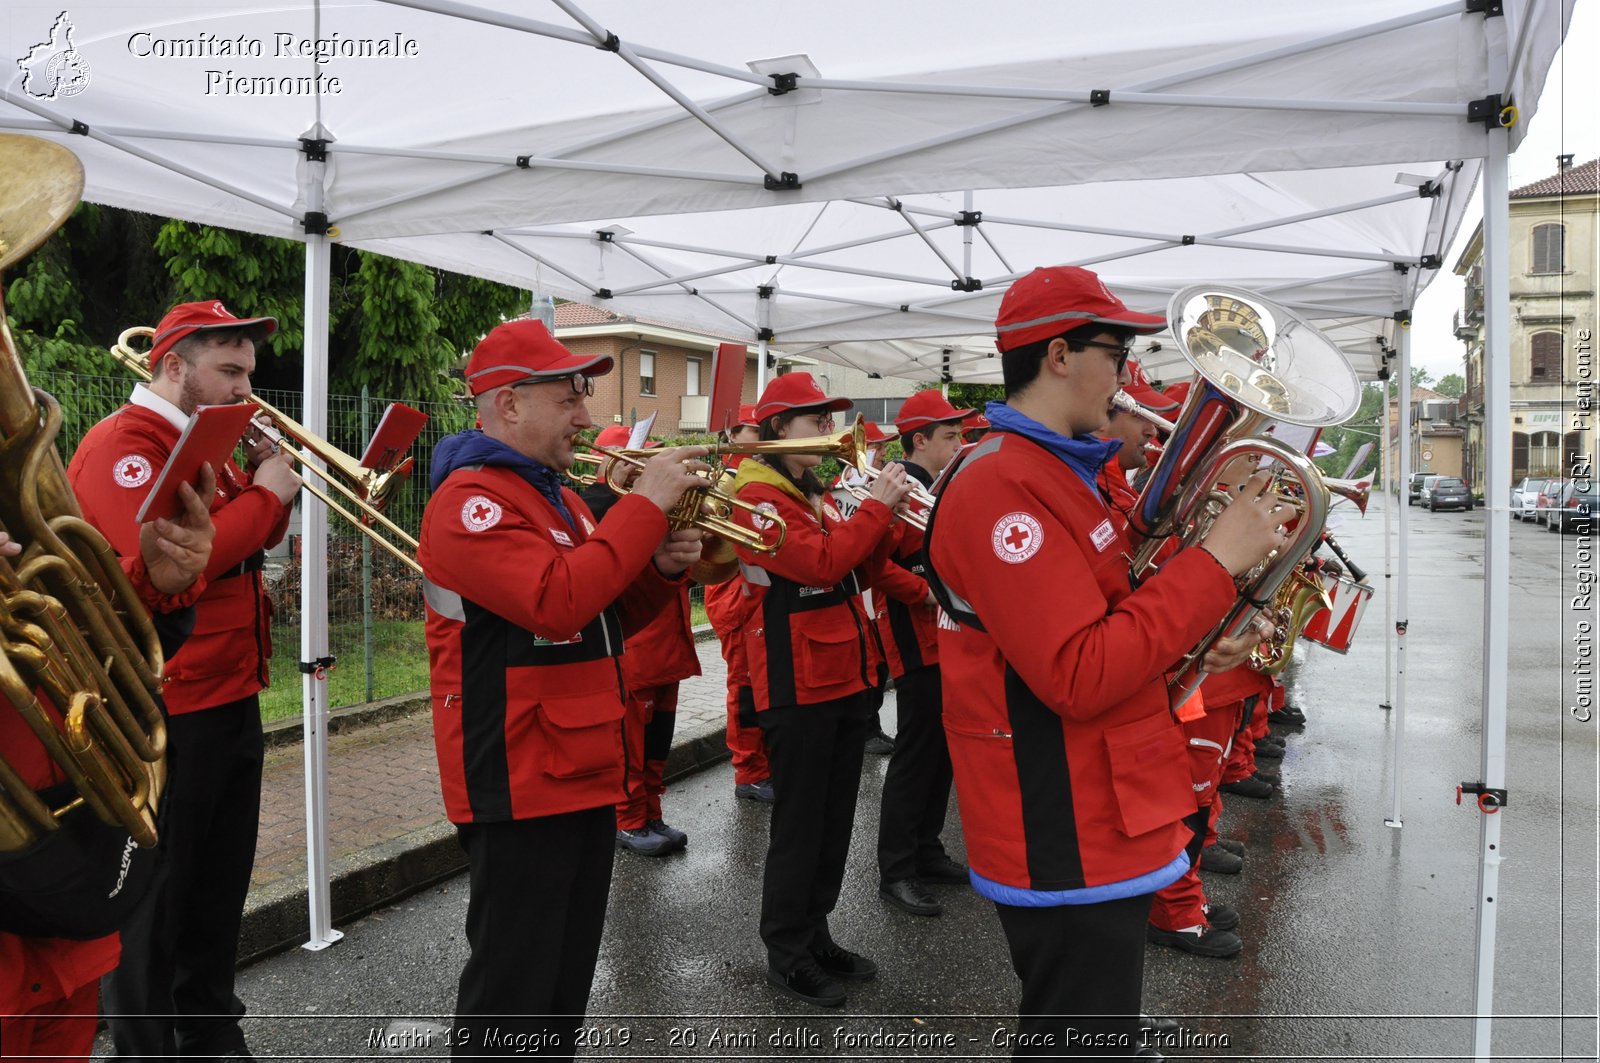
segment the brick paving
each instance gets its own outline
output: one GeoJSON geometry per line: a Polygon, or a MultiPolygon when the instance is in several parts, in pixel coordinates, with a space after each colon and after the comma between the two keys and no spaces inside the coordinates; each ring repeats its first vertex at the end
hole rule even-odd
{"type": "MultiPolygon", "coordinates": [[[[336,871],[342,861],[445,822],[429,710],[420,709],[398,717],[332,732],[328,741],[329,862],[336,871]]],[[[268,748],[264,770],[261,819],[251,896],[275,885],[305,881],[306,841],[303,750],[299,741],[268,748]]],[[[697,643],[703,675],[681,683],[674,748],[725,731],[726,668],[714,639],[697,643]]]]}

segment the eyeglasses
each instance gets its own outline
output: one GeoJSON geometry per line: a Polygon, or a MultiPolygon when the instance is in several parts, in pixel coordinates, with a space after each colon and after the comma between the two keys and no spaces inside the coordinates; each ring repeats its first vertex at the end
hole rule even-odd
{"type": "Polygon", "coordinates": [[[1123,344],[1115,344],[1092,340],[1090,341],[1077,341],[1080,346],[1099,348],[1111,352],[1115,358],[1116,372],[1120,375],[1133,351],[1133,347],[1123,344]]]}
{"type": "Polygon", "coordinates": [[[595,390],[595,382],[594,378],[582,373],[574,373],[563,377],[535,378],[516,382],[507,386],[514,388],[531,385],[549,383],[564,380],[570,382],[574,394],[579,394],[589,397],[593,397],[595,390]]]}

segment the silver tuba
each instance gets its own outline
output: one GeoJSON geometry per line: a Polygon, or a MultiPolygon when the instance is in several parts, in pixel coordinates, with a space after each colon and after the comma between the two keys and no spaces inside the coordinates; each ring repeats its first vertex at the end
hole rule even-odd
{"type": "Polygon", "coordinates": [[[1223,621],[1184,658],[1168,683],[1174,707],[1200,686],[1203,657],[1218,640],[1242,634],[1260,610],[1253,602],[1268,602],[1316,546],[1330,506],[1329,490],[1308,456],[1269,437],[1272,422],[1326,427],[1349,419],[1360,403],[1360,385],[1347,358],[1323,333],[1292,311],[1244,289],[1202,285],[1180,290],[1169,303],[1169,322],[1179,349],[1198,375],[1177,417],[1162,454],[1130,515],[1130,526],[1145,539],[1133,558],[1134,577],[1144,576],[1167,538],[1177,535],[1188,545],[1201,541],[1228,498],[1216,488],[1232,467],[1253,473],[1261,465],[1275,465],[1300,513],[1286,545],[1238,579],[1240,596],[1223,621]]]}

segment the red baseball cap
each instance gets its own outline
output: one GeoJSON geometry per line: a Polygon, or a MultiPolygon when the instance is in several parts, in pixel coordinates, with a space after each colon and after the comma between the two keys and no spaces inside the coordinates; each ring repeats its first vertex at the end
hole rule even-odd
{"type": "Polygon", "coordinates": [[[1192,386],[1191,381],[1183,381],[1168,386],[1163,394],[1166,399],[1180,406],[1186,401],[1192,386]]]}
{"type": "Polygon", "coordinates": [[[277,323],[274,317],[236,318],[218,299],[179,304],[170,309],[157,325],[149,358],[150,369],[154,372],[162,357],[177,343],[193,333],[210,329],[256,327],[251,339],[259,341],[276,331],[277,323]]]}
{"type": "Polygon", "coordinates": [[[1003,353],[1028,344],[1056,337],[1082,324],[1091,322],[1128,328],[1140,334],[1159,331],[1167,326],[1166,317],[1130,311],[1092,271],[1074,266],[1040,267],[1014,282],[1002,298],[996,321],[997,347],[1003,353]]]}
{"type": "Polygon", "coordinates": [[[610,355],[579,355],[572,352],[554,338],[540,320],[524,319],[502,324],[490,331],[475,347],[465,368],[465,377],[473,396],[480,395],[494,388],[525,381],[555,379],[579,373],[595,376],[610,372],[614,362],[610,355]]]}
{"type": "Polygon", "coordinates": [[[875,444],[888,442],[898,438],[901,434],[897,429],[893,431],[886,431],[875,422],[867,421],[864,425],[865,440],[869,444],[875,444]]]}
{"type": "Polygon", "coordinates": [[[895,419],[896,428],[902,436],[908,436],[912,433],[938,423],[959,421],[975,412],[972,408],[957,409],[946,400],[939,390],[927,389],[916,393],[906,399],[895,419]]]}
{"type": "MultiPolygon", "coordinates": [[[[626,448],[633,431],[630,426],[614,424],[603,429],[597,436],[594,442],[596,446],[608,448],[626,448]]],[[[661,442],[656,440],[648,440],[642,445],[647,448],[662,446],[661,442]]]]}
{"type": "Polygon", "coordinates": [[[755,407],[755,416],[758,423],[763,422],[775,415],[789,410],[817,408],[832,411],[841,411],[849,408],[854,404],[847,398],[829,399],[808,372],[791,372],[776,378],[767,385],[755,407]]]}
{"type": "Polygon", "coordinates": [[[1151,385],[1136,360],[1130,359],[1127,364],[1133,380],[1123,390],[1147,409],[1157,413],[1165,413],[1177,410],[1180,404],[1151,385]]]}
{"type": "Polygon", "coordinates": [[[760,422],[756,415],[756,404],[740,404],[738,411],[737,427],[750,427],[759,428],[760,422]]]}

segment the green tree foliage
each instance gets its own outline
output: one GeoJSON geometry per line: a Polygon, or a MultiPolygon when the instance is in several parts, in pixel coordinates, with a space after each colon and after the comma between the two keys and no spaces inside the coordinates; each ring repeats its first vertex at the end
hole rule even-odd
{"type": "MultiPolygon", "coordinates": [[[[952,405],[958,408],[972,408],[982,413],[988,401],[1003,401],[1005,396],[1003,384],[953,383],[949,385],[948,398],[952,405]]],[[[939,384],[935,383],[926,386],[936,388],[939,384]]]]}
{"type": "Polygon", "coordinates": [[[1363,386],[1361,402],[1356,413],[1345,423],[1322,431],[1321,441],[1334,448],[1334,453],[1314,461],[1324,474],[1336,477],[1342,476],[1359,448],[1365,443],[1372,443],[1373,447],[1360,467],[1352,473],[1352,478],[1376,477],[1381,459],[1380,437],[1383,415],[1383,388],[1381,384],[1369,382],[1363,386]]]}
{"type": "Polygon", "coordinates": [[[1431,387],[1434,381],[1434,379],[1430,371],[1424,367],[1413,365],[1411,371],[1412,382],[1412,387],[1431,387]]]}
{"type": "Polygon", "coordinates": [[[1452,373],[1443,377],[1433,386],[1433,390],[1450,397],[1459,398],[1465,394],[1465,381],[1461,375],[1452,373]]]}

